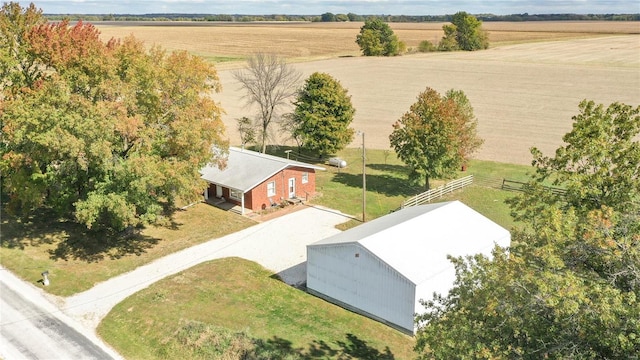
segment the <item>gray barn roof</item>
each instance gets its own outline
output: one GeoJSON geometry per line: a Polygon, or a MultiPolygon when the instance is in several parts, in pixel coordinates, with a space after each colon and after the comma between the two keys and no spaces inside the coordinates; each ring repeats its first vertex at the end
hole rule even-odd
{"type": "Polygon", "coordinates": [[[202,179],[214,184],[242,191],[244,193],[252,189],[267,179],[284,169],[291,167],[300,167],[318,170],[325,170],[323,167],[256,152],[244,149],[230,147],[227,162],[226,168],[222,170],[215,166],[208,165],[201,169],[202,179]]]}

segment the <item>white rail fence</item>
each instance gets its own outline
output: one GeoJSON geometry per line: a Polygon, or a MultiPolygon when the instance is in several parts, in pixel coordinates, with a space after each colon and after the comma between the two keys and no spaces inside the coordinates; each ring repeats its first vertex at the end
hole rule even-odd
{"type": "Polygon", "coordinates": [[[446,184],[417,195],[404,201],[401,206],[401,208],[412,206],[421,205],[443,196],[452,192],[463,188],[473,183],[473,174],[465,177],[452,181],[446,184]]]}

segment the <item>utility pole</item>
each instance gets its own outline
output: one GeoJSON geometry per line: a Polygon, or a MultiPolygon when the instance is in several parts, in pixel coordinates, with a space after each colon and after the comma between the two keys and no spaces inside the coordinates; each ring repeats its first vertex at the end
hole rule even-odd
{"type": "Polygon", "coordinates": [[[365,143],[365,133],[361,131],[362,137],[362,186],[363,190],[362,199],[362,223],[366,222],[366,166],[365,143]]]}

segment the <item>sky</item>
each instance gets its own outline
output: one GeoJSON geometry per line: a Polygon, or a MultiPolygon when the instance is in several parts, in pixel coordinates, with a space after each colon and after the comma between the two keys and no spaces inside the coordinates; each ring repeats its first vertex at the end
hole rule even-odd
{"type": "Polygon", "coordinates": [[[166,13],[201,14],[234,14],[257,15],[283,14],[290,15],[318,15],[328,12],[339,14],[353,13],[363,15],[438,15],[453,14],[459,11],[464,11],[474,14],[488,14],[503,15],[524,13],[535,14],[568,13],[582,14],[633,13],[640,13],[640,0],[498,0],[494,1],[470,0],[34,0],[30,1],[17,1],[25,8],[31,1],[46,14],[143,14],[166,13]]]}

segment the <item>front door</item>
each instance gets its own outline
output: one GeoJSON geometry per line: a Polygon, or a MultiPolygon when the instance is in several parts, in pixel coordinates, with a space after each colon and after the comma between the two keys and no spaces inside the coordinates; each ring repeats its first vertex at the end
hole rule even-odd
{"type": "Polygon", "coordinates": [[[217,198],[221,198],[223,195],[223,190],[222,186],[218,185],[215,185],[216,189],[216,196],[217,198]]]}
{"type": "Polygon", "coordinates": [[[296,194],[295,191],[295,178],[289,178],[288,183],[288,190],[289,194],[288,197],[290,198],[294,198],[296,194]]]}

